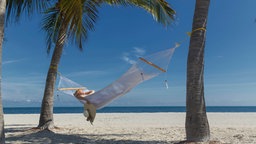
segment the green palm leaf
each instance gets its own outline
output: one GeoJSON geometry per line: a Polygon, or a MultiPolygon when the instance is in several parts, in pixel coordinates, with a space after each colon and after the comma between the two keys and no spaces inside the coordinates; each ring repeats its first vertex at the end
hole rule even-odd
{"type": "Polygon", "coordinates": [[[49,8],[45,13],[46,14],[43,21],[44,24],[43,27],[47,34],[47,47],[48,53],[51,48],[52,44],[56,43],[57,37],[56,37],[60,32],[58,28],[61,25],[66,25],[66,29],[65,34],[66,32],[67,37],[71,42],[75,42],[75,43],[82,51],[82,43],[87,39],[88,31],[94,30],[94,26],[98,17],[98,12],[97,8],[102,4],[106,3],[110,5],[134,6],[141,7],[152,15],[156,20],[166,26],[168,25],[174,20],[175,12],[169,5],[166,1],[162,0],[60,0],[53,8],[49,8]]]}
{"type": "Polygon", "coordinates": [[[15,20],[17,22],[22,14],[24,13],[25,16],[30,16],[35,12],[39,12],[39,13],[45,10],[51,3],[51,1],[47,0],[7,0],[6,9],[6,20],[9,21],[15,20]]]}
{"type": "Polygon", "coordinates": [[[45,16],[43,20],[43,27],[42,27],[43,29],[46,33],[46,41],[47,49],[47,53],[49,53],[53,43],[55,43],[57,40],[58,32],[60,27],[58,26],[62,24],[61,20],[58,9],[57,10],[54,6],[54,8],[50,8],[45,12],[45,16]]]}
{"type": "Polygon", "coordinates": [[[156,21],[161,23],[165,26],[169,25],[175,18],[175,13],[176,13],[165,0],[102,0],[102,2],[105,2],[111,5],[116,5],[131,6],[135,6],[143,8],[145,10],[151,14],[153,14],[152,15],[156,21]]]}
{"type": "Polygon", "coordinates": [[[45,16],[43,20],[43,28],[46,32],[47,39],[47,47],[48,53],[51,48],[52,44],[56,44],[57,38],[61,31],[60,30],[61,25],[64,25],[66,28],[65,34],[67,35],[67,38],[76,43],[81,50],[82,50],[82,44],[87,38],[88,29],[89,30],[94,30],[94,25],[98,16],[98,12],[97,7],[100,5],[93,0],[62,0],[61,2],[56,4],[54,8],[50,8],[45,12],[45,16]]]}

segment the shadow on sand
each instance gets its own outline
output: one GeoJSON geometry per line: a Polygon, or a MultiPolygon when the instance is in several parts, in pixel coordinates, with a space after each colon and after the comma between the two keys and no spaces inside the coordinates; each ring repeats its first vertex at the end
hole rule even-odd
{"type": "MultiPolygon", "coordinates": [[[[155,141],[123,140],[119,140],[123,138],[121,137],[132,135],[130,134],[123,134],[125,133],[119,134],[114,133],[110,134],[64,134],[56,132],[53,132],[48,130],[40,131],[36,129],[32,129],[29,125],[10,125],[13,127],[5,129],[6,134],[6,143],[13,144],[13,143],[30,144],[28,143],[35,144],[67,144],[201,144],[203,143],[198,143],[182,141],[155,141]],[[103,139],[107,137],[111,137],[114,139],[103,139]],[[120,139],[115,139],[112,137],[120,137],[120,139]]],[[[221,142],[215,141],[211,141],[206,144],[221,144],[221,142]]],[[[58,131],[61,131],[61,128],[59,128],[58,131]]]]}
{"type": "Polygon", "coordinates": [[[148,141],[128,140],[107,139],[104,139],[104,137],[122,137],[128,134],[101,134],[97,135],[93,134],[65,134],[49,131],[48,130],[40,131],[33,129],[26,127],[28,126],[20,127],[22,126],[15,128],[9,128],[5,129],[6,134],[7,132],[6,139],[6,143],[24,143],[29,144],[27,143],[48,144],[60,144],[58,143],[65,144],[76,144],[74,143],[81,144],[132,144],[182,144],[178,141],[148,141]],[[103,139],[102,139],[98,137],[103,137],[103,139]]]}

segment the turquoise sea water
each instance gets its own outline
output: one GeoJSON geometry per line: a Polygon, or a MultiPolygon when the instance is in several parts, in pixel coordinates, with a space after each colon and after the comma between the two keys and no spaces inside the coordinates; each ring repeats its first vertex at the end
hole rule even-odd
{"type": "MultiPolygon", "coordinates": [[[[148,112],[146,113],[165,112],[185,112],[186,108],[183,106],[151,106],[153,107],[148,106],[144,107],[141,106],[137,107],[106,107],[96,111],[99,113],[141,113],[148,112]]],[[[210,106],[208,107],[207,108],[207,112],[256,112],[256,106],[210,106]]],[[[40,107],[7,107],[9,108],[4,108],[4,113],[7,114],[39,114],[40,112],[40,107]]],[[[54,109],[54,113],[81,113],[83,112],[83,108],[81,107],[55,107],[54,109]]]]}

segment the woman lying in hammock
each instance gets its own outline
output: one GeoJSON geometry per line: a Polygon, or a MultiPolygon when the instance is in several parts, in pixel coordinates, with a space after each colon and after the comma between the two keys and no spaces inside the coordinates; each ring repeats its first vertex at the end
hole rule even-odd
{"type": "MultiPolygon", "coordinates": [[[[87,121],[90,121],[91,125],[92,124],[95,118],[96,114],[96,108],[87,100],[85,101],[88,102],[84,104],[84,113],[83,113],[86,118],[87,116],[87,121]]],[[[83,91],[82,89],[78,89],[73,95],[78,99],[81,100],[85,100],[84,97],[88,96],[96,92],[93,90],[83,91]]]]}
{"type": "Polygon", "coordinates": [[[81,89],[79,89],[75,91],[74,95],[77,99],[82,100],[84,100],[84,96],[85,97],[94,93],[96,91],[92,90],[84,91],[81,89]]]}

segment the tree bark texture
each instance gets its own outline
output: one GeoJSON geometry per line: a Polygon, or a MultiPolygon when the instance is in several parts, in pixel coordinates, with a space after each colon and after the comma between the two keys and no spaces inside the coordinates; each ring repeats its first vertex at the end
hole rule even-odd
{"type": "Polygon", "coordinates": [[[54,128],[53,115],[54,94],[54,91],[57,74],[58,69],[58,65],[60,61],[62,53],[66,38],[66,26],[64,25],[62,25],[60,29],[59,35],[53,53],[50,65],[47,76],[46,81],[45,87],[43,101],[42,99],[40,118],[38,128],[43,129],[49,129],[54,128]]]}
{"type": "Polygon", "coordinates": [[[206,27],[210,0],[196,0],[196,4],[195,9],[193,21],[192,32],[190,40],[189,50],[187,64],[187,73],[186,108],[186,135],[187,141],[193,141],[198,142],[205,141],[209,141],[210,137],[210,131],[206,111],[204,93],[204,53],[206,37],[206,27]]]}

